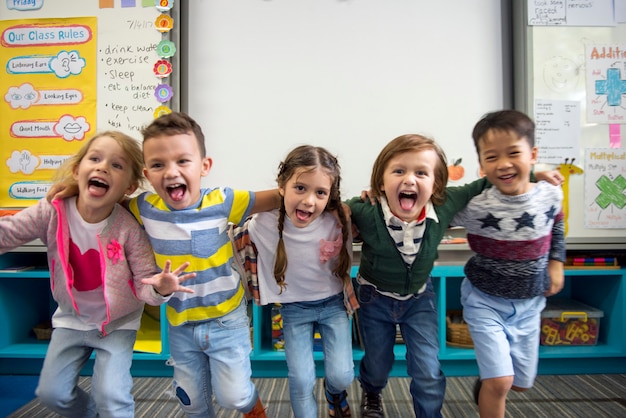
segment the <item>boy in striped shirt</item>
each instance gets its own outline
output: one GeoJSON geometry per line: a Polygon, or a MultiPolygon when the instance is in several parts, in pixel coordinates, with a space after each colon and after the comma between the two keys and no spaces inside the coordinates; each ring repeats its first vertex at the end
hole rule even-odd
{"type": "Polygon", "coordinates": [[[174,390],[182,408],[188,417],[215,417],[212,402],[212,393],[221,407],[239,410],[246,417],[266,417],[264,410],[251,379],[249,321],[246,308],[247,303],[239,276],[231,267],[233,251],[227,232],[229,223],[237,224],[253,213],[277,208],[281,198],[276,190],[254,192],[220,188],[201,188],[201,178],[209,173],[213,161],[206,154],[204,137],[200,126],[185,113],[175,112],[157,118],[143,130],[144,173],[157,193],[145,192],[130,201],[129,208],[148,233],[159,267],[170,259],[173,263],[183,260],[191,262],[189,270],[196,273],[196,277],[185,284],[194,290],[193,294],[178,292],[172,295],[166,309],[169,324],[170,360],[174,368],[174,390]]]}

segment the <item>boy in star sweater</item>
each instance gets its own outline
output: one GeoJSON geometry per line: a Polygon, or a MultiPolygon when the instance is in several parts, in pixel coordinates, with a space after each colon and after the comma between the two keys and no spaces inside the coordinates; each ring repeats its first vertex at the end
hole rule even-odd
{"type": "Polygon", "coordinates": [[[537,159],[537,149],[534,144],[534,122],[526,115],[513,109],[486,114],[474,127],[473,136],[481,167],[492,186],[473,198],[463,211],[458,213],[451,224],[466,227],[469,246],[476,254],[467,262],[461,290],[463,313],[473,339],[480,375],[473,391],[481,417],[505,417],[506,396],[510,390],[523,391],[532,387],[537,372],[540,316],[548,296],[558,293],[563,287],[563,263],[565,258],[564,221],[561,203],[563,195],[561,188],[546,182],[530,183],[530,172],[537,159]]]}

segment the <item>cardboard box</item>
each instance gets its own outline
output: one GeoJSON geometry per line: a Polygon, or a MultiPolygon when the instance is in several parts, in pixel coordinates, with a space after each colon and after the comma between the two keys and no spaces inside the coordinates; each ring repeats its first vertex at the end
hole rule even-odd
{"type": "Polygon", "coordinates": [[[541,315],[541,325],[540,344],[546,346],[581,346],[596,345],[599,333],[600,321],[604,315],[603,311],[574,300],[568,299],[548,299],[546,306],[541,315]]]}

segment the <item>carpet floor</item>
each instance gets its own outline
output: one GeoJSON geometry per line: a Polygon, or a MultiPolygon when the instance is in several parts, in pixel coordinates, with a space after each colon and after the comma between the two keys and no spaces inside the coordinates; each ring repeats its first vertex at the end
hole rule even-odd
{"type": "MultiPolygon", "coordinates": [[[[626,417],[626,374],[609,375],[539,375],[533,389],[523,393],[510,392],[507,404],[507,417],[513,418],[520,417],[578,417],[582,418],[617,417],[626,417]]],[[[136,403],[136,418],[185,417],[172,395],[170,378],[135,378],[133,391],[136,403]]],[[[478,410],[473,401],[472,388],[475,378],[471,377],[448,377],[446,395],[442,413],[444,417],[458,418],[478,416],[478,410]]],[[[293,418],[289,402],[287,379],[254,378],[254,381],[266,407],[268,418],[293,418]]],[[[387,418],[406,418],[414,416],[409,388],[409,378],[391,378],[383,393],[383,403],[387,418]]],[[[36,399],[9,415],[10,418],[57,418],[58,416],[45,408],[36,399]]],[[[348,390],[348,398],[353,410],[353,417],[359,417],[358,408],[360,396],[360,388],[356,379],[348,390]]],[[[320,378],[316,387],[316,396],[318,400],[320,417],[327,417],[320,378]]],[[[241,413],[216,407],[217,418],[241,418],[241,413]]],[[[90,378],[82,376],[80,386],[89,390],[90,378]]]]}

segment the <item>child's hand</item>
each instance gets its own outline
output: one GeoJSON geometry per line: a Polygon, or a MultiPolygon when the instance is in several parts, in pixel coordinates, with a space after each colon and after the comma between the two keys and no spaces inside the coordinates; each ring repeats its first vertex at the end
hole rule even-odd
{"type": "Polygon", "coordinates": [[[370,202],[373,206],[376,205],[377,199],[372,195],[370,190],[363,190],[361,193],[361,198],[364,202],[369,199],[370,202]]]}
{"type": "Polygon", "coordinates": [[[192,289],[180,285],[180,283],[196,276],[196,273],[187,273],[181,275],[190,263],[186,262],[170,273],[171,261],[167,260],[162,272],[155,275],[151,278],[146,278],[141,280],[143,284],[150,285],[154,287],[154,288],[160,295],[167,296],[175,292],[195,293],[192,289]]]}
{"type": "Polygon", "coordinates": [[[556,186],[560,185],[564,182],[564,178],[562,174],[557,170],[550,170],[548,171],[543,171],[535,172],[534,174],[537,181],[543,180],[548,182],[556,186]]]}
{"type": "Polygon", "coordinates": [[[78,189],[76,185],[70,185],[63,183],[56,183],[51,186],[46,195],[47,202],[51,202],[54,199],[62,199],[77,195],[78,193],[78,189]]]}
{"type": "Polygon", "coordinates": [[[549,260],[548,265],[548,274],[550,278],[550,286],[543,295],[547,296],[551,296],[556,294],[560,292],[564,285],[564,275],[563,262],[555,260],[549,260]]]}

